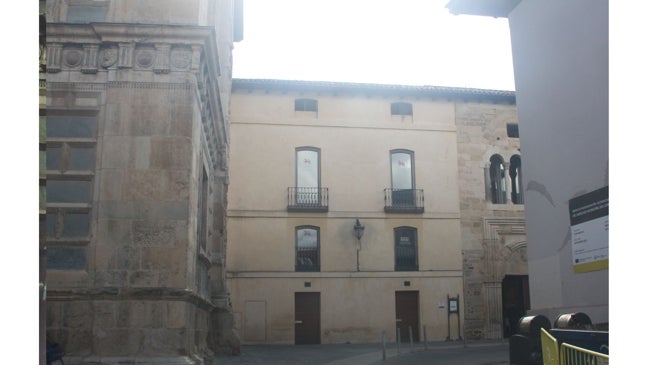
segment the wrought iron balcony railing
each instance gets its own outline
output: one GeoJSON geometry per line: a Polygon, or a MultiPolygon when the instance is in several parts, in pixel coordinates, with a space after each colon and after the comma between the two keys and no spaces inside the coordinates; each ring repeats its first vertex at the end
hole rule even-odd
{"type": "Polygon", "coordinates": [[[388,188],[384,190],[384,198],[385,204],[384,211],[390,213],[424,213],[424,198],[422,189],[392,189],[388,188]]]}
{"type": "Polygon", "coordinates": [[[328,212],[328,203],[329,197],[328,192],[328,188],[315,188],[293,187],[288,187],[288,204],[287,211],[310,212],[328,212]]]}

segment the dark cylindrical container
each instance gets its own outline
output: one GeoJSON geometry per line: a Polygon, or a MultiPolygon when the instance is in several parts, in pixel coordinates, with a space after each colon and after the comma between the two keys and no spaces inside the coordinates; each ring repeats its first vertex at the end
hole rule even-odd
{"type": "Polygon", "coordinates": [[[526,335],[532,338],[540,338],[541,328],[548,330],[550,330],[551,326],[550,320],[546,317],[542,315],[535,315],[531,316],[526,316],[521,318],[518,323],[519,333],[526,335]]]}
{"type": "Polygon", "coordinates": [[[554,328],[563,329],[579,329],[583,330],[592,324],[591,320],[587,314],[580,312],[573,313],[563,314],[557,317],[554,324],[554,328]]]}

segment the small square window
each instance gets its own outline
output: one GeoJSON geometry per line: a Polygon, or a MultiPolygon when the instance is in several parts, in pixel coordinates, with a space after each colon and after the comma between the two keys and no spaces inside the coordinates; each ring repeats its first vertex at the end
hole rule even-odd
{"type": "Polygon", "coordinates": [[[519,138],[519,135],[518,124],[507,124],[507,136],[511,138],[519,138]]]}
{"type": "Polygon", "coordinates": [[[391,115],[412,116],[413,114],[413,108],[411,103],[401,102],[393,102],[395,103],[391,103],[391,115]]]}
{"type": "Polygon", "coordinates": [[[317,112],[318,110],[318,101],[314,99],[301,98],[299,99],[295,99],[294,106],[295,111],[308,111],[317,112]]]}

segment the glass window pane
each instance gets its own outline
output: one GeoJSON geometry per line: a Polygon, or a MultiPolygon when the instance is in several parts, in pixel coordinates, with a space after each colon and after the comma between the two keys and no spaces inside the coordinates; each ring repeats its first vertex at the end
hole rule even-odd
{"type": "Polygon", "coordinates": [[[68,237],[84,237],[88,236],[89,232],[89,213],[74,213],[66,212],[63,218],[63,236],[68,237]]]}
{"type": "Polygon", "coordinates": [[[49,237],[55,237],[55,233],[57,216],[55,213],[47,213],[46,216],[46,236],[49,237]]]}
{"type": "Polygon", "coordinates": [[[313,229],[306,228],[302,229],[299,229],[297,234],[298,244],[298,248],[317,248],[318,244],[318,235],[317,230],[313,229]]]}
{"type": "Polygon", "coordinates": [[[94,167],[94,161],[95,155],[93,147],[73,147],[71,146],[69,150],[69,163],[68,170],[92,170],[94,167]]]}
{"type": "Polygon", "coordinates": [[[47,202],[49,203],[53,202],[76,203],[89,203],[91,200],[91,181],[57,180],[48,180],[46,184],[47,190],[47,202]]]}
{"type": "Polygon", "coordinates": [[[94,5],[87,5],[83,4],[77,5],[70,5],[68,8],[67,17],[67,21],[71,23],[82,23],[101,22],[105,21],[106,14],[108,9],[106,5],[102,6],[101,2],[97,2],[100,4],[94,5]]]}
{"type": "Polygon", "coordinates": [[[56,137],[79,137],[94,138],[96,135],[96,122],[94,117],[82,116],[48,116],[46,124],[47,134],[47,138],[56,137]]]}
{"type": "Polygon", "coordinates": [[[318,242],[318,230],[310,228],[297,229],[296,256],[296,270],[301,271],[318,271],[320,268],[318,242]]]}
{"type": "Polygon", "coordinates": [[[83,270],[86,266],[85,248],[69,247],[48,247],[46,256],[47,260],[47,269],[78,270],[83,270]]]}
{"type": "Polygon", "coordinates": [[[411,154],[402,152],[391,153],[392,182],[392,189],[413,189],[412,174],[412,167],[411,154]]]}
{"type": "Polygon", "coordinates": [[[54,147],[49,147],[48,145],[46,153],[46,166],[47,170],[59,170],[60,168],[62,152],[62,148],[60,146],[54,147]]]}
{"type": "Polygon", "coordinates": [[[297,187],[312,187],[316,188],[319,187],[318,176],[319,168],[318,163],[319,161],[318,156],[318,152],[313,150],[302,150],[297,152],[297,187]]]}
{"type": "Polygon", "coordinates": [[[416,230],[411,228],[402,228],[395,231],[395,270],[400,271],[409,271],[418,270],[417,259],[417,253],[416,230]]]}

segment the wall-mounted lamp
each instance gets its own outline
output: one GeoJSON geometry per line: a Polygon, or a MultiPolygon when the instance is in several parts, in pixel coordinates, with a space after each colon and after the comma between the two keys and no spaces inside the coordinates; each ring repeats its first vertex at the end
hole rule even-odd
{"type": "Polygon", "coordinates": [[[361,225],[359,219],[356,219],[356,222],[353,228],[354,228],[354,234],[357,239],[357,271],[360,271],[359,260],[359,252],[361,249],[361,239],[364,233],[365,227],[366,226],[361,225]]]}

